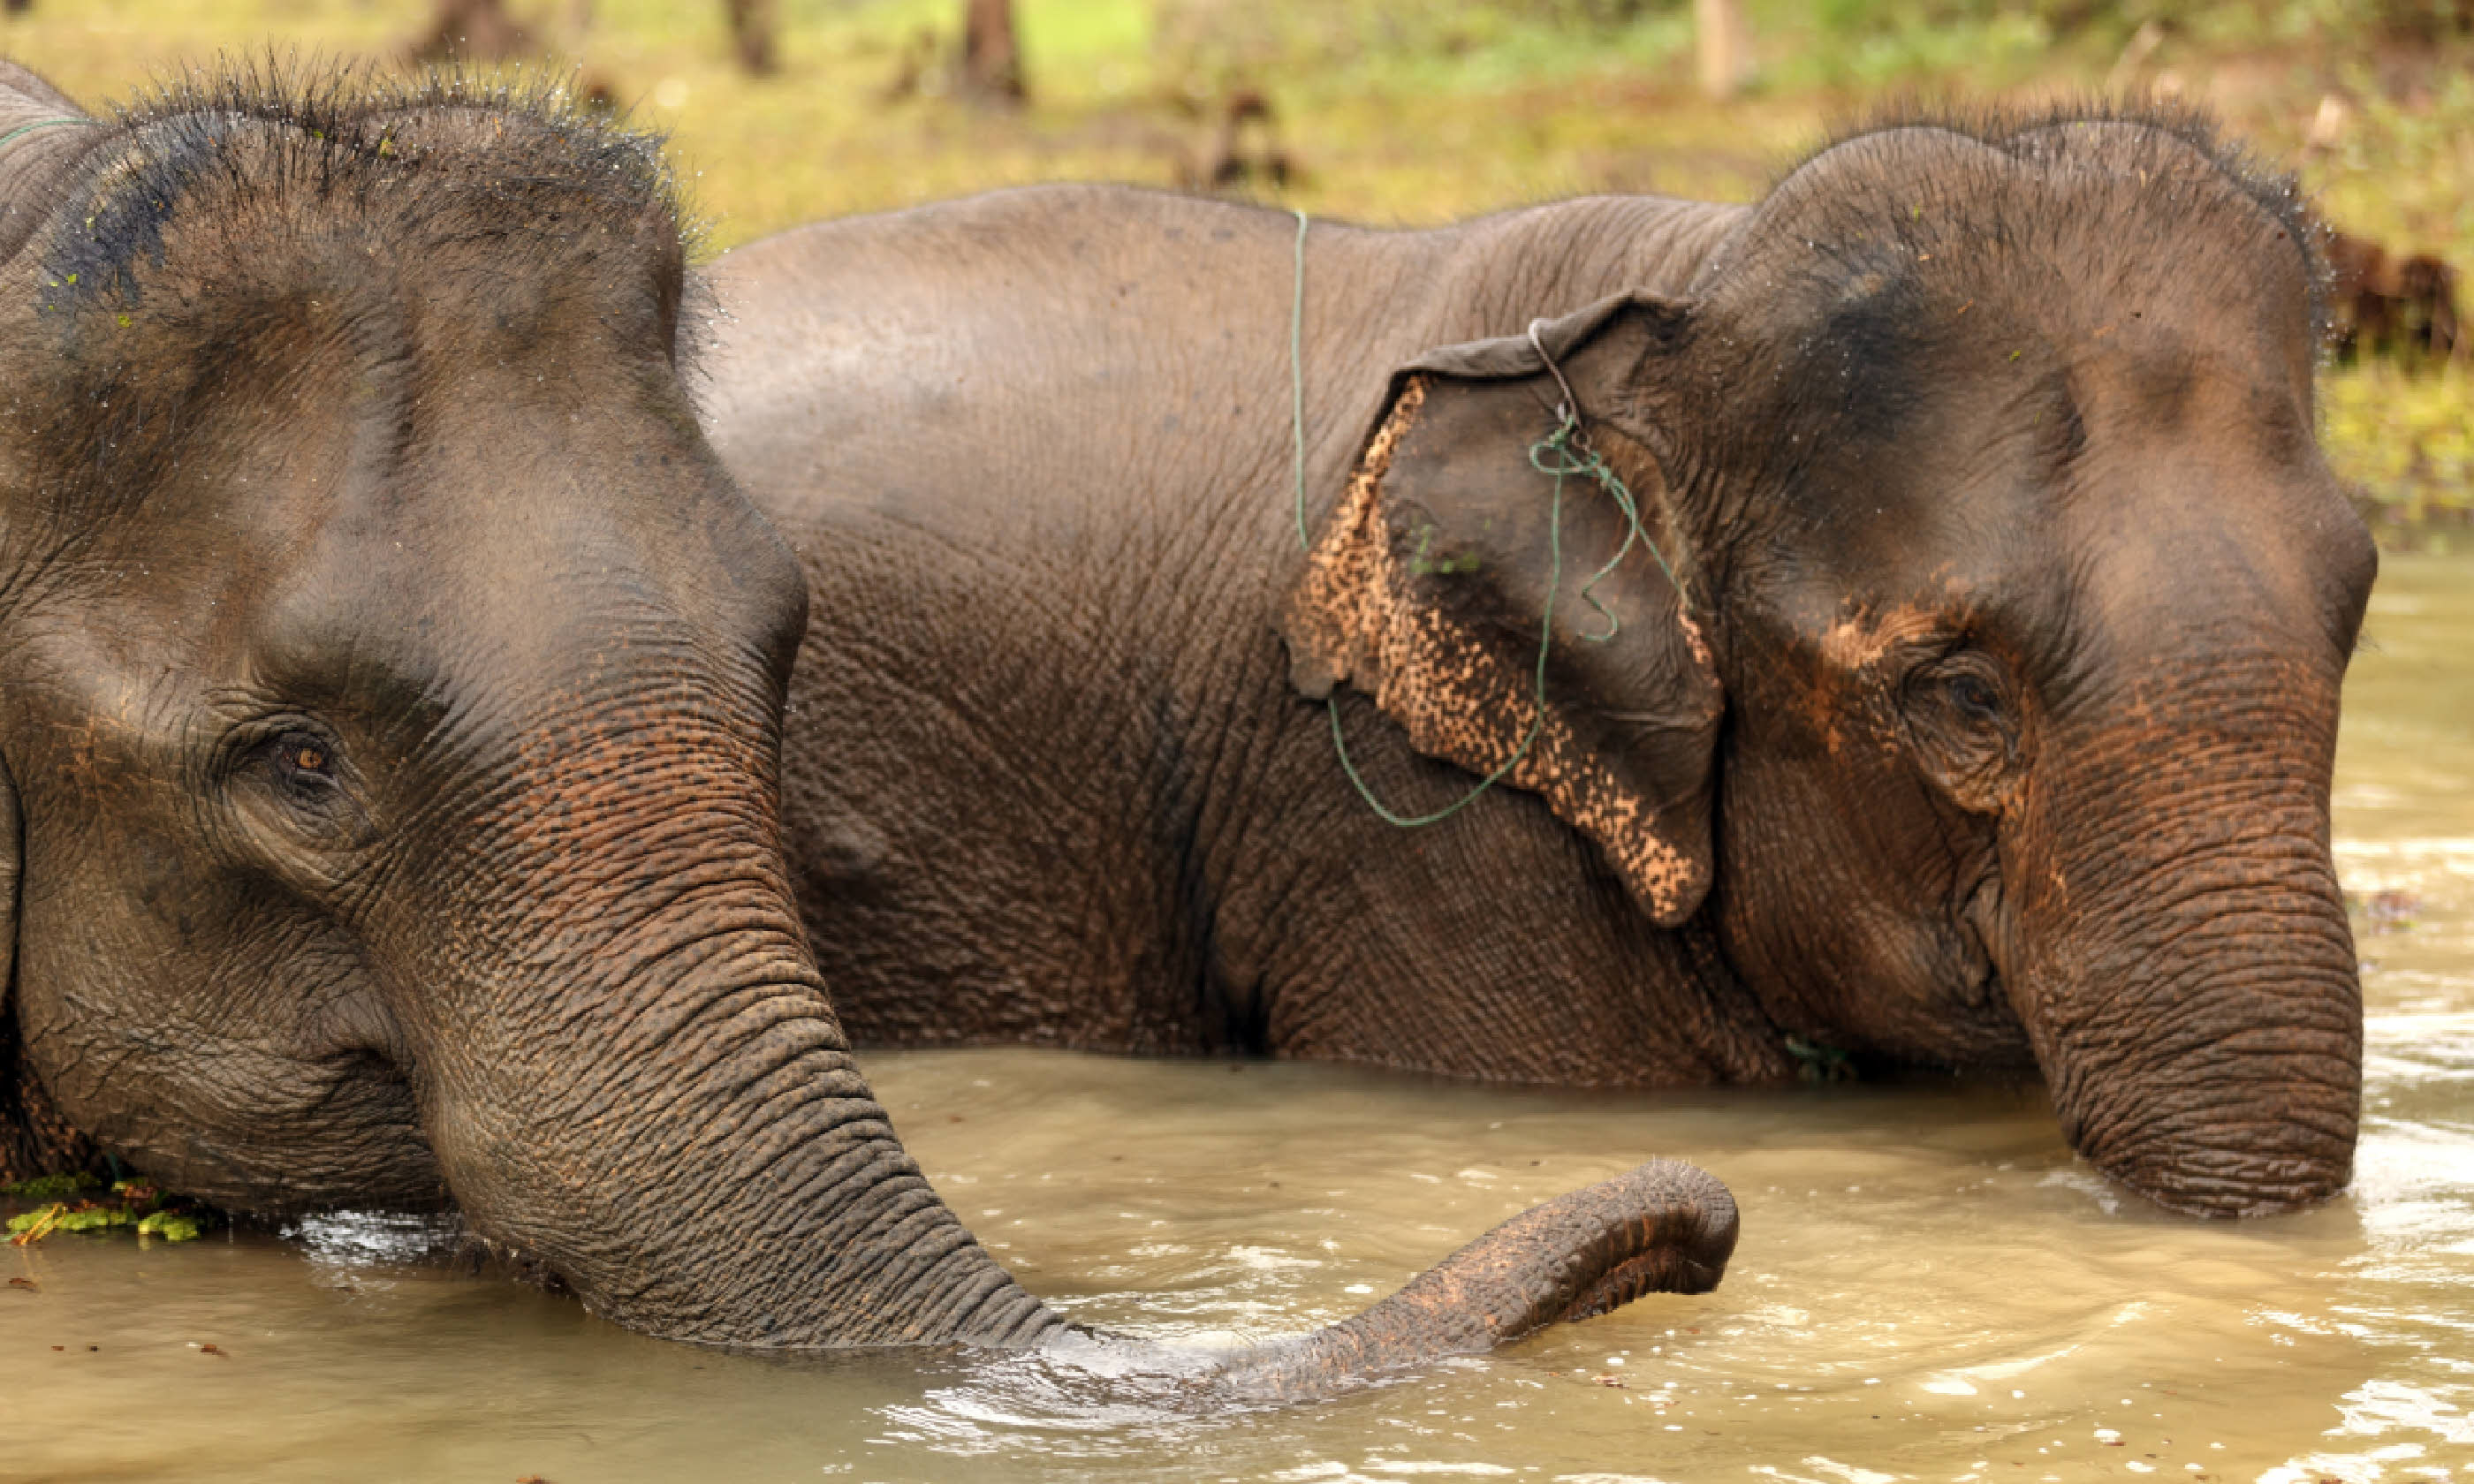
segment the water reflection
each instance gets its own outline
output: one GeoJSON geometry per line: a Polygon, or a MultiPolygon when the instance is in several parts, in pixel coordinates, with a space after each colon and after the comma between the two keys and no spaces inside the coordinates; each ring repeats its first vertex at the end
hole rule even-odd
{"type": "Polygon", "coordinates": [[[1620,1314],[1312,1408],[1196,1416],[1181,1393],[1037,1359],[893,1354],[765,1362],[637,1339],[521,1284],[472,1280],[434,1256],[452,1233],[436,1220],[342,1215],[182,1247],[61,1239],[0,1258],[39,1288],[0,1291],[0,1477],[583,1479],[1366,1479],[1516,1477],[1587,1484],[1752,1477],[1819,1483],[2131,1477],[2385,1481],[2474,1478],[2474,562],[2390,560],[2350,688],[2337,816],[2341,871],[2366,911],[2367,1087],[2356,1185],[2330,1209],[2265,1223],[2198,1225],[2125,1197],[2069,1156],[2039,1091],[1925,1084],[1658,1099],[1490,1091],[1312,1066],[1138,1064],[1024,1052],[873,1058],[870,1070],[909,1142],[958,1212],[1028,1282],[1079,1321],[1204,1344],[1240,1343],[1343,1318],[1512,1210],[1662,1152],[1700,1158],[1733,1184],[1745,1235],[1726,1286],[1701,1298],[1654,1297],[1620,1314]],[[2376,893],[2412,900],[2391,922],[2367,920],[2376,893]]]}
{"type": "Polygon", "coordinates": [[[415,1213],[340,1211],[299,1218],[281,1225],[280,1235],[296,1243],[311,1263],[342,1269],[369,1269],[416,1261],[450,1251],[458,1242],[461,1227],[451,1216],[415,1213]]]}

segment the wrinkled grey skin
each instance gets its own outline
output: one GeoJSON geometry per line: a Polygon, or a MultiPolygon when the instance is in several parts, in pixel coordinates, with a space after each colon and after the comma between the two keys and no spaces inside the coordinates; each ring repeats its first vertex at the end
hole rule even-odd
{"type": "Polygon", "coordinates": [[[0,63],[0,134],[47,119],[0,149],[0,328],[10,372],[0,447],[0,1181],[110,1156],[170,1186],[245,1212],[453,1203],[477,1235],[559,1278],[599,1314],[663,1337],[778,1350],[910,1343],[1020,1348],[1217,1397],[1304,1398],[1663,1290],[1713,1286],[1735,1239],[1733,1202],[1701,1171],[1660,1161],[1514,1218],[1365,1314],[1311,1335],[1229,1355],[1182,1354],[1074,1330],[996,1265],[920,1178],[857,1068],[795,916],[777,821],[782,702],[808,605],[798,567],[704,443],[679,375],[686,283],[674,202],[651,144],[530,101],[444,81],[388,90],[240,78],[195,84],[121,123],[94,124],[29,73],[0,63]]]}
{"type": "Polygon", "coordinates": [[[790,699],[785,811],[803,913],[856,1036],[891,1043],[1030,1041],[1135,1051],[1264,1050],[1516,1081],[1652,1086],[1784,1079],[1803,1041],[1896,1062],[2046,1077],[2071,1141],[2097,1165],[2174,1209],[2222,1216],[2311,1205],[2348,1182],[2359,1096],[2360,988],[2326,837],[2338,693],[2376,561],[2313,444],[2314,265],[2289,184],[2252,178],[2191,119],[2095,116],[1882,127],[1821,151],[1755,208],[1635,198],[1570,201],[1428,232],[1316,225],[1305,249],[1306,559],[1290,503],[1290,216],[1105,186],[1037,188],[801,229],[726,255],[714,276],[727,313],[705,403],[713,444],[805,562],[817,609],[790,699]],[[1579,589],[1625,535],[1607,496],[1568,487],[1546,716],[1533,755],[1447,824],[1405,833],[1376,820],[1342,773],[1320,697],[1333,695],[1358,767],[1396,810],[1436,809],[1511,758],[1534,713],[1529,676],[1549,587],[1549,483],[1526,456],[1565,395],[1521,332],[1540,317],[1600,449],[1629,480],[1684,591],[1637,545],[1595,591],[1623,627],[1613,638],[1579,589]]]}

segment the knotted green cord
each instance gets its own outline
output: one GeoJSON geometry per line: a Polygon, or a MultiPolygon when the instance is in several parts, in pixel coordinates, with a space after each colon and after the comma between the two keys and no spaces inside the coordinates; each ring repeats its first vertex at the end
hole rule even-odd
{"type": "MultiPolygon", "coordinates": [[[[1574,443],[1581,431],[1577,408],[1568,399],[1560,409],[1560,424],[1527,450],[1532,467],[1554,480],[1550,508],[1550,581],[1543,606],[1532,719],[1520,742],[1505,761],[1454,802],[1432,813],[1412,817],[1399,815],[1383,803],[1354,766],[1344,739],[1337,690],[1325,698],[1335,751],[1346,775],[1373,812],[1385,822],[1402,828],[1425,827],[1450,818],[1508,775],[1528,754],[1542,730],[1555,601],[1560,589],[1562,560],[1560,515],[1564,478],[1571,474],[1589,474],[1613,497],[1628,525],[1625,539],[1613,557],[1583,585],[1580,596],[1608,622],[1605,634],[1580,635],[1588,642],[1611,641],[1621,629],[1618,617],[1593,595],[1596,586],[1613,572],[1637,542],[1646,546],[1680,595],[1683,589],[1666,559],[1642,526],[1637,500],[1601,455],[1574,443]]],[[[1305,273],[1305,244],[1311,219],[1301,210],[1294,210],[1298,224],[1295,244],[1293,308],[1290,331],[1296,525],[1301,549],[1310,553],[1312,544],[1306,519],[1305,449],[1301,344],[1305,273]]]]}
{"type": "Polygon", "coordinates": [[[1527,453],[1533,467],[1556,479],[1559,497],[1562,479],[1567,474],[1586,473],[1596,479],[1616,502],[1628,525],[1625,539],[1614,556],[1583,585],[1580,597],[1608,621],[1605,634],[1580,635],[1585,641],[1602,643],[1612,639],[1621,631],[1618,617],[1594,596],[1594,588],[1617,567],[1637,543],[1645,547],[1681,596],[1683,586],[1655,541],[1645,533],[1636,499],[1601,455],[1573,443],[1580,430],[1576,417],[1567,409],[1558,429],[1532,444],[1527,453]],[[1552,453],[1559,461],[1552,465],[1542,462],[1542,456],[1552,453]]]}

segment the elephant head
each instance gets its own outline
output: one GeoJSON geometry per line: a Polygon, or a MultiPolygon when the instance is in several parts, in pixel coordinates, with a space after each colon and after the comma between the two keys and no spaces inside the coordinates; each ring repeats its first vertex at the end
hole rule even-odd
{"type": "MultiPolygon", "coordinates": [[[[998,1268],[921,1179],[858,1071],[796,922],[779,841],[777,766],[785,688],[808,602],[799,568],[705,444],[681,376],[691,322],[676,205],[651,144],[545,104],[448,81],[391,90],[207,82],[102,124],[16,68],[0,68],[0,328],[11,371],[0,467],[0,942],[12,957],[0,1045],[0,1169],[104,1151],[175,1187],[245,1211],[453,1202],[480,1238],[538,1261],[611,1320],[669,1337],[755,1347],[1055,1342],[1063,1323],[998,1268]]],[[[1354,1322],[1217,1368],[1284,1394],[1474,1346],[1658,1288],[1713,1284],[1734,1234],[1725,1191],[1688,1167],[1657,1164],[1529,1213],[1354,1322]]]]}
{"type": "Polygon", "coordinates": [[[2041,1067],[2071,1142],[2094,1163],[2171,1209],[2213,1215],[2270,1211],[2320,1201],[2348,1182],[2358,1109],[2361,1014],[2356,964],[2330,857],[2328,805],[2340,688],[2377,561],[2313,442],[2317,267],[2292,183],[2256,175],[2192,119],[2096,114],[1887,127],[1838,141],[1785,177],[1674,299],[1620,298],[1513,338],[1436,350],[1402,371],[1284,619],[1297,684],[1312,696],[1353,682],[1425,752],[1528,791],[1590,840],[1660,923],[1707,930],[1783,1034],[1894,1059],[1963,1068],[2041,1067]],[[1640,515],[1587,476],[1546,477],[1582,451],[1540,445],[1567,401],[1640,515]]]}

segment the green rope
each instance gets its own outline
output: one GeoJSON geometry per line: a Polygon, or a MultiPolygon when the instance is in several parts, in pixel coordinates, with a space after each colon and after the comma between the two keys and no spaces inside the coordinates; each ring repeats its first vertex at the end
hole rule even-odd
{"type": "MultiPolygon", "coordinates": [[[[1528,448],[1531,466],[1553,480],[1550,513],[1550,581],[1543,606],[1531,724],[1509,758],[1445,807],[1420,816],[1402,816],[1386,805],[1373,792],[1349,756],[1343,730],[1337,691],[1325,698],[1335,751],[1346,775],[1373,812],[1387,823],[1405,829],[1427,826],[1449,819],[1501,780],[1528,754],[1541,731],[1546,709],[1547,677],[1555,603],[1560,588],[1563,561],[1560,521],[1565,477],[1582,473],[1595,480],[1615,501],[1628,528],[1618,551],[1582,586],[1581,597],[1608,622],[1605,633],[1581,636],[1589,642],[1606,642],[1621,629],[1618,617],[1595,596],[1594,588],[1617,568],[1636,544],[1645,545],[1680,594],[1684,589],[1664,556],[1643,528],[1637,502],[1604,457],[1577,443],[1582,431],[1577,408],[1568,402],[1560,409],[1560,425],[1528,448]]],[[[1305,458],[1302,338],[1308,215],[1294,209],[1298,225],[1294,246],[1294,281],[1290,345],[1292,368],[1293,460],[1295,518],[1301,550],[1312,551],[1306,516],[1305,458]]]]}
{"type": "Polygon", "coordinates": [[[1558,429],[1529,447],[1531,467],[1556,479],[1559,495],[1562,479],[1570,474],[1587,474],[1597,480],[1616,503],[1627,523],[1626,537],[1615,554],[1583,585],[1580,596],[1608,622],[1605,633],[1580,635],[1585,641],[1602,643],[1612,639],[1620,632],[1620,619],[1594,595],[1594,588],[1618,567],[1636,544],[1646,547],[1680,596],[1684,587],[1653,539],[1644,530],[1637,503],[1626,485],[1599,454],[1574,443],[1581,426],[1568,409],[1558,429]],[[1543,461],[1548,453],[1557,457],[1553,465],[1543,461]]]}
{"type": "Polygon", "coordinates": [[[95,127],[101,122],[90,118],[75,117],[54,117],[35,121],[18,127],[5,134],[0,134],[0,148],[4,148],[10,143],[26,133],[46,128],[65,126],[95,127]]]}
{"type": "Polygon", "coordinates": [[[1555,599],[1559,588],[1562,564],[1560,518],[1564,475],[1557,473],[1550,517],[1550,549],[1552,568],[1545,603],[1536,668],[1533,717],[1518,745],[1504,762],[1451,803],[1431,813],[1413,817],[1397,814],[1380,800],[1359,773],[1348,754],[1342,727],[1337,690],[1326,701],[1335,751],[1345,772],[1372,811],[1388,824],[1404,828],[1424,827],[1450,818],[1506,777],[1528,754],[1540,732],[1546,710],[1546,678],[1555,599]]]}
{"type": "Polygon", "coordinates": [[[1298,227],[1294,247],[1293,299],[1290,345],[1292,371],[1293,469],[1295,488],[1295,517],[1301,550],[1311,551],[1311,540],[1306,522],[1305,478],[1305,447],[1301,339],[1305,278],[1305,247],[1310,219],[1302,209],[1295,209],[1298,227]]]}

